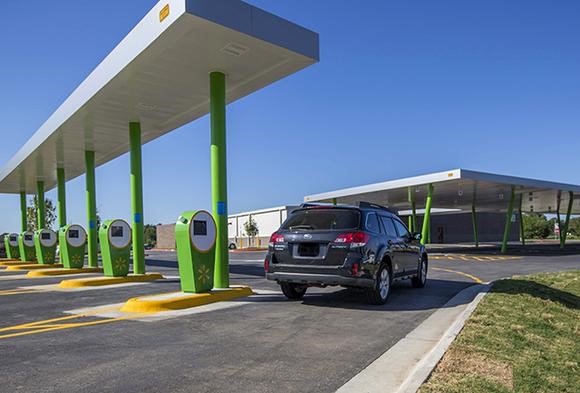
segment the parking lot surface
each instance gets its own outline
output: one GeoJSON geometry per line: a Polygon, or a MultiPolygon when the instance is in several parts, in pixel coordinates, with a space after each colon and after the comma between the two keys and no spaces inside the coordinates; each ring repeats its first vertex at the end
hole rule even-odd
{"type": "Polygon", "coordinates": [[[369,306],[360,292],[340,288],[310,289],[303,301],[293,302],[285,299],[276,285],[263,279],[263,252],[230,252],[231,283],[251,286],[258,295],[225,304],[202,306],[197,311],[156,318],[115,314],[120,305],[131,297],[179,291],[179,282],[175,252],[148,252],[147,271],[162,273],[167,279],[153,282],[65,292],[55,290],[50,284],[57,284],[63,277],[31,279],[24,277],[23,272],[0,271],[0,374],[4,391],[46,392],[109,391],[138,392],[179,391],[240,391],[245,392],[304,391],[333,392],[416,327],[457,293],[468,286],[513,275],[580,268],[579,255],[526,255],[519,253],[509,256],[464,252],[458,253],[431,253],[429,279],[424,289],[413,289],[408,281],[395,284],[388,303],[383,306],[369,306]],[[109,317],[91,310],[98,306],[113,310],[109,317]]]}

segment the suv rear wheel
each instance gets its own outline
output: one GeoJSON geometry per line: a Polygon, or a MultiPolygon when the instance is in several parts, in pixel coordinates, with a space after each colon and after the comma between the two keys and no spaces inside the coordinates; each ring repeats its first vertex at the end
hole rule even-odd
{"type": "Polygon", "coordinates": [[[390,291],[392,280],[389,268],[385,265],[381,265],[377,274],[374,286],[366,291],[367,300],[370,304],[379,305],[385,304],[388,298],[390,291]]]}
{"type": "Polygon", "coordinates": [[[427,278],[427,261],[425,257],[426,256],[423,256],[419,265],[419,267],[417,275],[411,279],[412,286],[415,288],[422,288],[425,286],[427,278]]]}
{"type": "Polygon", "coordinates": [[[287,298],[293,300],[301,300],[304,296],[307,290],[307,286],[303,285],[285,282],[281,282],[280,285],[282,291],[287,298]]]}

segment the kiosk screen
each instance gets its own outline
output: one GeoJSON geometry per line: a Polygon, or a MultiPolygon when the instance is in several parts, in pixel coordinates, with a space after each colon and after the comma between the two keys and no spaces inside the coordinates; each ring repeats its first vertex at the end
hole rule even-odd
{"type": "Polygon", "coordinates": [[[41,233],[41,239],[44,240],[49,240],[51,239],[51,235],[52,234],[44,232],[46,233],[41,233]]]}
{"type": "Polygon", "coordinates": [[[72,238],[77,239],[79,238],[79,230],[69,230],[68,233],[68,237],[72,239],[72,238]]]}
{"type": "Polygon", "coordinates": [[[111,237],[123,237],[123,227],[121,226],[111,226],[111,237]]]}
{"type": "Polygon", "coordinates": [[[25,235],[24,238],[25,241],[31,241],[33,240],[33,236],[31,235],[25,235]]]}
{"type": "Polygon", "coordinates": [[[207,221],[198,220],[194,220],[193,222],[194,226],[194,230],[193,232],[194,236],[206,236],[207,234],[207,221]]]}
{"type": "Polygon", "coordinates": [[[12,234],[9,238],[9,240],[13,242],[16,241],[17,241],[17,236],[13,235],[12,234]]]}

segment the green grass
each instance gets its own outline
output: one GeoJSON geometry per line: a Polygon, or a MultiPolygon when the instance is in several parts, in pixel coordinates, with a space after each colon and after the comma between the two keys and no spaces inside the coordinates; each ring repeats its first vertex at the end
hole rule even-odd
{"type": "Polygon", "coordinates": [[[464,328],[429,378],[421,388],[420,393],[439,392],[564,392],[576,393],[580,392],[580,271],[560,272],[515,277],[495,283],[490,293],[486,296],[466,323],[464,328]]]}

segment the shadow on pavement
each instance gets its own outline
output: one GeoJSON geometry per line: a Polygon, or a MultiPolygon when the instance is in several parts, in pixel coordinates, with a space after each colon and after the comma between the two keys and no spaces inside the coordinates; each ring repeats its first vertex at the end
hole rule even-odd
{"type": "MultiPolygon", "coordinates": [[[[264,269],[262,266],[248,265],[241,265],[238,264],[234,265],[229,266],[230,273],[236,274],[247,275],[252,276],[265,277],[264,269]]],[[[154,266],[172,268],[178,268],[177,261],[168,261],[162,260],[146,259],[146,266],[154,266]]]]}

